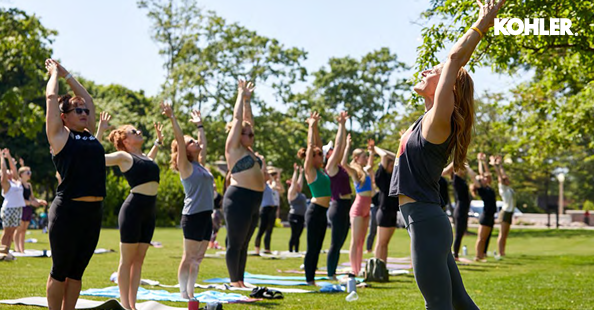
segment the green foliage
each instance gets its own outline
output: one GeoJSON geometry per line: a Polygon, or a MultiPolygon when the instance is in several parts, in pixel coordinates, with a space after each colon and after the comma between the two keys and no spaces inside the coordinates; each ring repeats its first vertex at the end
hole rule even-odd
{"type": "Polygon", "coordinates": [[[163,227],[177,226],[179,224],[185,196],[183,187],[180,179],[179,174],[170,169],[161,167],[160,183],[157,200],[156,226],[163,227]]]}
{"type": "Polygon", "coordinates": [[[118,227],[118,217],[119,211],[122,205],[129,193],[130,188],[124,177],[118,176],[116,172],[117,168],[108,169],[106,180],[106,196],[104,200],[103,223],[103,227],[118,227]]]}
{"type": "Polygon", "coordinates": [[[590,201],[591,200],[586,200],[583,205],[583,210],[585,210],[594,211],[594,202],[590,201]]]}

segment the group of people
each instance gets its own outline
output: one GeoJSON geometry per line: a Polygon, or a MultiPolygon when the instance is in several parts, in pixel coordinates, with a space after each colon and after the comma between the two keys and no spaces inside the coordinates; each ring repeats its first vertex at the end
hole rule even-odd
{"type": "MultiPolygon", "coordinates": [[[[411,239],[411,258],[416,281],[429,309],[478,309],[465,289],[452,252],[452,228],[443,207],[439,182],[448,161],[452,162],[454,188],[467,188],[461,175],[468,171],[475,191],[485,200],[485,214],[481,221],[476,259],[483,260],[487,237],[491,233],[494,191],[489,187],[490,179],[484,155],[480,154],[479,181],[465,163],[474,121],[473,81],[464,67],[482,38],[492,25],[503,1],[486,0],[484,4],[479,2],[479,18],[454,45],[445,62],[421,73],[423,78],[413,90],[425,99],[425,113],[401,135],[399,148],[393,153],[377,147],[374,141],[368,141],[366,148],[351,149],[351,138],[346,132],[345,123],[349,116],[347,112],[340,112],[336,120],[338,127],[333,147],[324,147],[318,132],[319,114],[313,111],[307,119],[308,129],[307,146],[297,153],[303,161],[303,168],[295,166],[287,195],[291,203],[290,220],[293,234],[299,235],[305,222],[307,229],[307,249],[304,262],[307,283],[313,284],[327,224],[331,222],[331,245],[327,260],[329,277],[335,277],[340,249],[346,240],[348,229],[352,229],[349,258],[353,272],[359,274],[375,185],[379,189],[378,240],[374,253],[381,259],[387,259],[387,246],[396,226],[396,213],[400,211],[411,239]],[[304,178],[311,192],[311,201],[307,208],[302,192],[304,178]],[[374,173],[374,154],[380,155],[381,163],[374,173]],[[355,189],[352,206],[351,181],[355,189]]],[[[161,124],[155,124],[157,139],[148,154],[143,153],[144,138],[141,131],[132,125],[123,125],[108,134],[117,151],[106,155],[100,142],[110,117],[102,112],[96,134],[96,113],[93,99],[81,84],[57,62],[49,58],[45,64],[50,76],[46,90],[47,105],[46,132],[52,151],[52,159],[61,179],[49,212],[49,236],[53,263],[47,284],[47,296],[49,309],[73,309],[81,288],[81,279],[99,239],[103,201],[106,195],[106,166],[119,166],[130,186],[130,193],[119,213],[121,252],[118,277],[122,305],[127,309],[134,309],[144,259],[155,228],[155,213],[160,171],[154,159],[164,140],[161,124]],[[58,96],[58,78],[64,78],[75,95],[58,96]]],[[[267,189],[278,188],[279,180],[269,174],[264,157],[254,150],[255,126],[250,101],[255,86],[241,79],[225,146],[225,155],[229,170],[222,206],[227,230],[226,262],[232,287],[246,287],[244,280],[249,243],[259,220],[263,222],[256,242],[271,229],[278,197],[266,196],[267,189]]],[[[162,113],[170,120],[174,134],[171,150],[171,168],[179,173],[185,194],[181,223],[185,250],[177,273],[183,298],[193,298],[196,278],[213,230],[211,216],[214,204],[213,177],[205,166],[207,144],[200,112],[193,111],[189,120],[197,126],[198,138],[184,134],[170,104],[161,103],[162,113]]],[[[10,175],[2,159],[2,189],[5,194],[23,196],[23,176],[10,175]]],[[[496,167],[502,197],[513,196],[508,179],[499,163],[496,167]]],[[[3,207],[3,217],[21,217],[22,212],[3,207]]],[[[459,247],[459,233],[465,224],[457,220],[454,253],[459,247]]],[[[299,238],[293,236],[289,244],[290,250],[299,251],[299,238]]],[[[503,210],[504,223],[509,223],[509,210],[503,210]]],[[[458,213],[463,212],[460,206],[467,197],[458,198],[458,213]]],[[[265,250],[269,250],[269,238],[265,237],[265,250]]],[[[26,206],[20,201],[13,206],[26,206]]]]}

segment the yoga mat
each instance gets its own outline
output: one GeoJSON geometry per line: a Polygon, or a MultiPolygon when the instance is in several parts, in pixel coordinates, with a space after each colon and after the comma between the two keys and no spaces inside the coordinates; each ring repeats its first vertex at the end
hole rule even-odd
{"type": "MultiPolygon", "coordinates": [[[[11,251],[10,252],[13,256],[18,257],[51,257],[51,250],[47,250],[45,255],[44,255],[42,250],[26,250],[24,251],[26,252],[22,253],[11,251]]],[[[99,254],[112,253],[116,252],[114,251],[116,250],[99,248],[94,251],[94,254],[99,254]]]]}
{"type": "MultiPolygon", "coordinates": [[[[215,302],[225,303],[244,302],[252,302],[257,300],[255,299],[251,299],[243,295],[217,292],[213,291],[205,291],[193,296],[202,303],[215,302]]],[[[137,296],[137,300],[155,300],[164,301],[187,302],[188,300],[181,297],[180,293],[171,293],[164,290],[150,290],[142,288],[139,288],[137,296]]],[[[115,286],[98,289],[89,289],[81,292],[80,295],[119,298],[119,288],[115,286]]]]}
{"type": "MultiPolygon", "coordinates": [[[[256,279],[248,278],[244,278],[245,282],[252,284],[265,285],[269,285],[292,286],[304,286],[309,284],[305,281],[296,281],[278,280],[256,279]]],[[[205,280],[202,282],[209,283],[230,283],[230,278],[214,278],[212,279],[205,280]]],[[[317,285],[328,284],[332,283],[326,282],[321,282],[317,285]]]]}
{"type": "MultiPolygon", "coordinates": [[[[105,301],[98,301],[82,299],[78,298],[75,308],[81,310],[125,310],[117,300],[113,299],[105,301]]],[[[0,300],[0,304],[21,305],[30,306],[47,307],[47,297],[28,297],[14,300],[0,300]]],[[[182,308],[163,305],[154,301],[146,301],[148,302],[137,303],[136,306],[138,310],[185,310],[187,307],[182,308]]]]}
{"type": "MultiPolygon", "coordinates": [[[[281,270],[277,270],[277,272],[281,273],[300,274],[305,274],[305,271],[301,270],[287,270],[283,271],[281,270]]],[[[327,271],[319,270],[318,269],[315,273],[315,274],[320,275],[327,275],[327,271]]],[[[347,271],[347,270],[342,271],[341,269],[340,273],[337,269],[336,273],[337,275],[348,274],[348,273],[350,270],[347,271]]]]}
{"type": "MultiPolygon", "coordinates": [[[[237,291],[247,291],[251,292],[253,288],[245,288],[233,287],[226,284],[218,285],[211,284],[207,285],[198,284],[196,283],[194,288],[207,289],[211,289],[237,291]]],[[[179,288],[179,284],[173,285],[168,285],[162,284],[158,281],[146,279],[141,279],[141,285],[146,285],[157,286],[167,288],[179,288]]],[[[273,289],[285,293],[311,293],[316,291],[307,290],[292,288],[284,288],[268,287],[269,289],[273,289]]]]}
{"type": "Polygon", "coordinates": [[[388,257],[387,262],[388,263],[409,263],[411,262],[411,258],[410,257],[406,257],[396,258],[388,257]]]}
{"type": "MultiPolygon", "coordinates": [[[[410,264],[386,264],[387,269],[389,270],[393,270],[410,269],[412,268],[410,264]]],[[[349,261],[341,264],[343,266],[351,266],[349,261]]],[[[362,263],[361,266],[362,270],[363,268],[364,270],[366,263],[362,263]]]]}

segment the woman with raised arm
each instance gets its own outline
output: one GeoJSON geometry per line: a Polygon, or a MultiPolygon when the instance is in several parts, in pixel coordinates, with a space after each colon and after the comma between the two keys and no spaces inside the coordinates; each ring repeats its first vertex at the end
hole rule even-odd
{"type": "Polygon", "coordinates": [[[275,222],[277,211],[280,206],[280,199],[275,178],[278,176],[276,169],[268,165],[265,177],[266,181],[259,213],[260,219],[259,229],[255,239],[255,253],[259,255],[262,236],[264,236],[264,246],[265,244],[264,254],[271,254],[271,237],[275,222]]]}
{"type": "Polygon", "coordinates": [[[254,153],[252,149],[254,141],[254,122],[251,110],[250,99],[254,88],[253,84],[240,80],[238,87],[238,94],[225,148],[225,154],[230,175],[230,185],[225,192],[223,204],[223,210],[226,222],[228,244],[226,254],[226,261],[232,287],[246,287],[244,283],[244,275],[247,259],[247,252],[250,240],[258,223],[259,210],[265,185],[265,178],[266,168],[261,158],[254,153]]]}
{"type": "MultiPolygon", "coordinates": [[[[145,141],[141,131],[132,125],[123,125],[109,133],[109,140],[115,147],[117,151],[113,153],[105,155],[106,165],[119,167],[129,184],[131,189],[119,212],[118,221],[120,233],[120,261],[118,269],[118,284],[122,306],[127,309],[136,309],[136,299],[141,277],[142,266],[154,232],[156,219],[156,203],[160,177],[160,169],[154,161],[159,148],[162,144],[163,138],[161,133],[162,125],[154,123],[157,137],[149,153],[145,155],[141,150],[145,141]]],[[[97,138],[101,139],[104,133],[109,127],[108,123],[111,117],[106,111],[101,112],[97,138]]]]}
{"type": "Polygon", "coordinates": [[[58,186],[56,196],[49,210],[49,237],[52,254],[52,268],[47,285],[48,308],[65,310],[74,309],[81,287],[82,276],[93,254],[99,238],[101,228],[103,200],[106,194],[106,176],[105,153],[101,143],[92,135],[95,131],[95,107],[92,99],[84,87],[56,61],[49,59],[44,62],[50,75],[46,90],[47,113],[46,118],[46,133],[53,152],[53,162],[62,179],[58,186]],[[65,95],[58,97],[58,77],[64,78],[76,96],[65,95]]]}
{"type": "Polygon", "coordinates": [[[499,193],[503,201],[503,207],[499,214],[499,218],[501,222],[501,227],[498,238],[498,248],[500,256],[505,256],[506,252],[506,242],[512,222],[514,212],[516,207],[516,203],[514,195],[514,191],[510,186],[510,180],[503,167],[501,156],[497,156],[491,161],[494,165],[498,178],[499,193]]]}
{"type": "Polygon", "coordinates": [[[338,128],[334,143],[335,149],[329,144],[323,147],[323,150],[327,149],[324,157],[326,160],[326,172],[330,178],[331,194],[331,199],[329,208],[327,214],[331,227],[331,243],[327,258],[327,273],[330,278],[335,279],[335,275],[340,256],[340,251],[344,244],[347,237],[350,225],[349,212],[351,208],[351,189],[349,176],[345,169],[340,165],[344,154],[344,149],[346,145],[346,131],[345,124],[349,116],[347,112],[343,110],[337,118],[338,128]]]}
{"type": "Polygon", "coordinates": [[[22,210],[21,222],[15,233],[15,244],[16,252],[24,253],[25,247],[25,236],[34,212],[34,207],[47,206],[47,202],[42,199],[37,199],[32,191],[32,187],[29,181],[30,181],[32,173],[30,167],[24,165],[22,162],[21,166],[18,170],[18,175],[23,188],[23,197],[25,201],[25,206],[22,210]]]}
{"type": "Polygon", "coordinates": [[[194,288],[201,263],[205,255],[212,233],[212,220],[211,216],[214,209],[214,193],[213,188],[214,176],[204,167],[206,160],[206,150],[207,144],[200,111],[192,111],[190,121],[196,125],[199,132],[199,138],[196,140],[190,136],[184,135],[177,121],[170,104],[161,103],[162,113],[171,119],[175,139],[171,143],[171,158],[170,163],[173,170],[179,172],[185,195],[184,204],[182,212],[181,224],[184,237],[183,254],[178,271],[178,278],[181,296],[187,299],[194,299],[194,288]]]}
{"type": "Polygon", "coordinates": [[[292,179],[287,181],[289,187],[287,196],[290,206],[289,217],[289,221],[291,229],[291,235],[289,243],[289,252],[299,252],[299,247],[300,239],[304,226],[305,218],[304,218],[307,208],[307,197],[302,193],[303,183],[303,167],[300,167],[294,162],[294,169],[292,179]]]}
{"type": "Polygon", "coordinates": [[[453,47],[445,63],[422,72],[423,80],[414,87],[415,91],[425,99],[426,113],[417,120],[405,133],[401,138],[391,184],[390,195],[399,197],[400,208],[405,220],[412,243],[413,268],[418,287],[423,295],[428,309],[478,309],[466,292],[459,272],[451,252],[452,236],[450,222],[440,206],[439,178],[450,156],[452,156],[455,171],[465,171],[466,155],[471,136],[474,119],[473,82],[470,76],[464,68],[482,37],[493,24],[498,11],[504,1],[486,0],[484,5],[479,2],[479,16],[477,22],[463,34],[453,47]]]}
{"type": "Polygon", "coordinates": [[[375,257],[380,259],[387,263],[388,251],[388,246],[391,239],[397,226],[397,213],[399,209],[397,198],[389,196],[390,181],[394,167],[395,154],[379,147],[375,146],[375,151],[380,157],[381,161],[375,175],[375,182],[379,190],[379,205],[376,216],[377,224],[377,243],[375,249],[375,257]]]}
{"type": "Polygon", "coordinates": [[[479,194],[484,204],[483,211],[479,217],[479,224],[478,237],[475,245],[476,255],[474,261],[486,262],[486,255],[495,219],[495,213],[497,212],[496,199],[496,192],[491,188],[492,177],[486,162],[487,156],[483,153],[478,153],[479,175],[479,180],[473,188],[473,195],[479,194]]]}
{"type": "Polygon", "coordinates": [[[374,143],[373,139],[368,141],[368,147],[369,155],[362,149],[355,149],[352,153],[352,161],[348,163],[348,154],[351,144],[350,133],[347,137],[346,144],[342,161],[342,165],[353,180],[355,187],[356,197],[349,213],[352,230],[349,257],[352,271],[355,275],[359,275],[361,267],[363,252],[363,248],[369,223],[370,210],[373,193],[372,189],[374,181],[373,177],[374,143]]]}
{"type": "Polygon", "coordinates": [[[330,179],[323,169],[323,157],[322,144],[319,135],[318,128],[318,124],[320,117],[317,112],[312,112],[306,121],[308,124],[307,149],[301,148],[298,152],[298,157],[304,160],[304,174],[309,187],[312,194],[312,198],[305,215],[305,221],[307,229],[307,251],[304,260],[304,267],[306,276],[306,280],[309,285],[315,285],[315,274],[320,253],[326,232],[327,228],[327,210],[330,203],[331,196],[330,179]]]}
{"type": "MultiPolygon", "coordinates": [[[[15,232],[18,228],[21,222],[23,209],[26,204],[23,193],[24,191],[23,186],[20,180],[16,178],[17,174],[16,166],[10,154],[9,150],[5,147],[0,153],[1,176],[0,181],[2,189],[2,195],[4,198],[0,215],[2,219],[3,231],[1,243],[4,247],[3,251],[7,253],[8,259],[13,259],[12,255],[9,252],[15,232]],[[5,160],[8,161],[10,169],[7,168],[5,160]]],[[[15,245],[18,251],[18,245],[15,245]]]]}

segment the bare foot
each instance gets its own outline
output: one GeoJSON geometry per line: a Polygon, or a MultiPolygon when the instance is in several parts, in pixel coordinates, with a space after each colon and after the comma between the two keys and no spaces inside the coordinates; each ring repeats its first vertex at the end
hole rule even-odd
{"type": "Polygon", "coordinates": [[[188,292],[184,291],[180,290],[180,294],[183,299],[191,299],[187,293],[188,292]]]}

